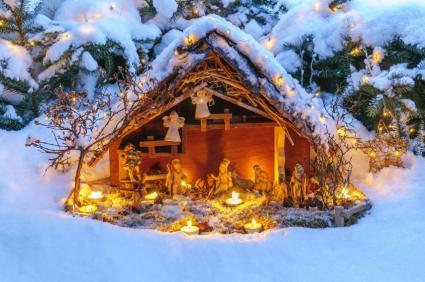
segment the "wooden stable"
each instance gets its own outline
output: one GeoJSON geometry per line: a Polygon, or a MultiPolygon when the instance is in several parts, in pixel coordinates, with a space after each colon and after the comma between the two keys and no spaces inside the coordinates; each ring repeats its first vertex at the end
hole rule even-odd
{"type": "Polygon", "coordinates": [[[122,150],[126,144],[131,143],[137,147],[142,153],[140,171],[148,175],[149,180],[165,179],[166,165],[177,157],[180,161],[190,184],[201,178],[205,179],[210,172],[216,174],[221,161],[225,158],[231,160],[231,166],[239,176],[245,179],[254,179],[253,166],[258,164],[271,177],[277,182],[280,174],[285,171],[287,176],[292,170],[296,163],[300,163],[308,174],[310,159],[310,144],[309,140],[290,128],[286,131],[274,121],[249,110],[251,108],[235,104],[214,96],[215,103],[211,108],[211,115],[207,118],[199,120],[194,119],[195,110],[189,97],[173,107],[162,113],[139,128],[124,136],[112,144],[109,150],[111,184],[118,186],[128,181],[128,175],[122,168],[124,157],[122,150]],[[162,118],[174,110],[187,121],[180,131],[182,139],[180,143],[172,142],[163,140],[167,130],[162,124],[162,118]],[[287,139],[287,135],[291,137],[291,143],[287,139]]]}
{"type": "MultiPolygon", "coordinates": [[[[128,173],[123,167],[125,159],[124,147],[131,143],[141,154],[140,172],[144,176],[141,181],[166,179],[167,165],[174,159],[179,159],[190,184],[199,179],[205,179],[208,174],[217,174],[218,168],[223,159],[230,159],[230,169],[243,179],[254,179],[254,165],[259,165],[276,184],[281,179],[287,179],[297,163],[301,164],[308,176],[310,169],[311,142],[305,129],[296,126],[297,118],[286,112],[270,97],[265,88],[251,84],[238,66],[233,57],[226,57],[227,53],[210,43],[214,40],[220,40],[216,34],[210,34],[208,38],[200,41],[187,52],[203,53],[205,58],[189,69],[177,70],[157,84],[149,93],[158,98],[152,109],[144,108],[134,115],[134,119],[130,126],[121,130],[108,146],[110,166],[110,183],[116,187],[130,182],[128,173]],[[184,126],[178,129],[181,141],[165,141],[167,130],[163,123],[163,118],[168,116],[175,111],[179,117],[184,117],[184,126]],[[203,118],[196,118],[193,98],[200,90],[212,97],[213,102],[208,105],[210,114],[203,118]]],[[[256,73],[261,77],[262,73],[256,73]]]]}

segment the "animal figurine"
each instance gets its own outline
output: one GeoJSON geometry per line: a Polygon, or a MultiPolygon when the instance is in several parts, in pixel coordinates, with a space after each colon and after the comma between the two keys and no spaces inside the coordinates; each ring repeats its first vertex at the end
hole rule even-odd
{"type": "Polygon", "coordinates": [[[299,207],[299,206],[304,200],[306,196],[306,194],[305,187],[306,189],[305,180],[305,175],[304,170],[301,164],[296,164],[293,171],[290,182],[290,188],[292,200],[295,207],[299,207]]]}
{"type": "Polygon", "coordinates": [[[131,182],[136,182],[140,180],[140,172],[141,156],[141,152],[137,150],[133,144],[130,143],[124,146],[124,165],[121,167],[126,171],[127,171],[129,178],[131,182]]]}
{"type": "Polygon", "coordinates": [[[165,184],[171,196],[184,193],[183,184],[186,180],[186,175],[183,173],[181,163],[179,159],[175,159],[171,161],[171,163],[167,165],[167,173],[166,180],[165,184]]]}
{"type": "Polygon", "coordinates": [[[254,190],[258,191],[261,195],[265,195],[273,190],[273,181],[271,181],[266,172],[257,164],[253,166],[254,174],[255,172],[254,190]]]}

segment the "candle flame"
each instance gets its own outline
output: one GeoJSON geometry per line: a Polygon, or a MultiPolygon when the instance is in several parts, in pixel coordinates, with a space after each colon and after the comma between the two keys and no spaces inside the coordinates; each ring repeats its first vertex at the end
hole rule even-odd
{"type": "Polygon", "coordinates": [[[190,227],[192,227],[192,221],[190,220],[187,221],[187,226],[190,227]]]}
{"type": "Polygon", "coordinates": [[[232,191],[232,198],[234,201],[238,201],[239,199],[239,193],[232,191]]]}
{"type": "Polygon", "coordinates": [[[254,225],[258,224],[257,223],[255,219],[252,219],[252,220],[251,224],[254,225]]]}
{"type": "Polygon", "coordinates": [[[91,199],[99,199],[103,198],[103,193],[100,191],[93,191],[89,194],[88,198],[91,199]]]}

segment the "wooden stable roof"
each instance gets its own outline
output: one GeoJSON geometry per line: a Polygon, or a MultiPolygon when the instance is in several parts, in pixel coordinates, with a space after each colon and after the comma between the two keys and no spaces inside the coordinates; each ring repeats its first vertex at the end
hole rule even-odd
{"type": "MultiPolygon", "coordinates": [[[[143,95],[151,98],[152,104],[147,107],[144,103],[135,108],[130,124],[123,125],[109,142],[110,143],[127,135],[136,130],[153,119],[191,96],[193,92],[201,87],[221,98],[269,118],[284,128],[291,128],[298,134],[311,139],[317,126],[310,117],[303,114],[303,107],[309,106],[308,102],[302,100],[307,98],[305,91],[283,70],[282,76],[277,79],[264,70],[268,60],[276,68],[277,61],[273,58],[262,58],[264,62],[260,65],[243,51],[244,45],[240,46],[228,33],[218,28],[211,28],[203,38],[197,38],[193,41],[180,44],[176,42],[164,50],[151,65],[150,69],[139,78],[142,82],[153,81],[144,91],[143,95]],[[299,105],[293,96],[301,91],[299,105]]],[[[109,144],[104,144],[88,163],[92,165],[96,163],[108,149],[109,144]]],[[[319,111],[312,106],[309,110],[317,116],[321,115],[319,111]]],[[[287,137],[291,140],[289,133],[287,137]]],[[[238,29],[239,33],[243,32],[238,29]]]]}

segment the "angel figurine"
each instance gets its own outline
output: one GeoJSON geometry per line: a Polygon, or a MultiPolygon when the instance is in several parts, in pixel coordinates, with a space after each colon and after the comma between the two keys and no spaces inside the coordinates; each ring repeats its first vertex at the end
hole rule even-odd
{"type": "Polygon", "coordinates": [[[211,93],[210,93],[203,89],[199,90],[197,93],[191,97],[192,99],[192,103],[196,105],[195,118],[198,119],[207,118],[211,114],[208,107],[214,104],[214,101],[212,97],[211,93]]]}
{"type": "Polygon", "coordinates": [[[181,142],[181,138],[178,130],[184,126],[184,117],[179,117],[176,111],[172,111],[170,115],[171,116],[164,116],[163,119],[164,124],[163,122],[164,127],[168,128],[166,135],[164,140],[167,141],[177,142],[181,142]]]}

